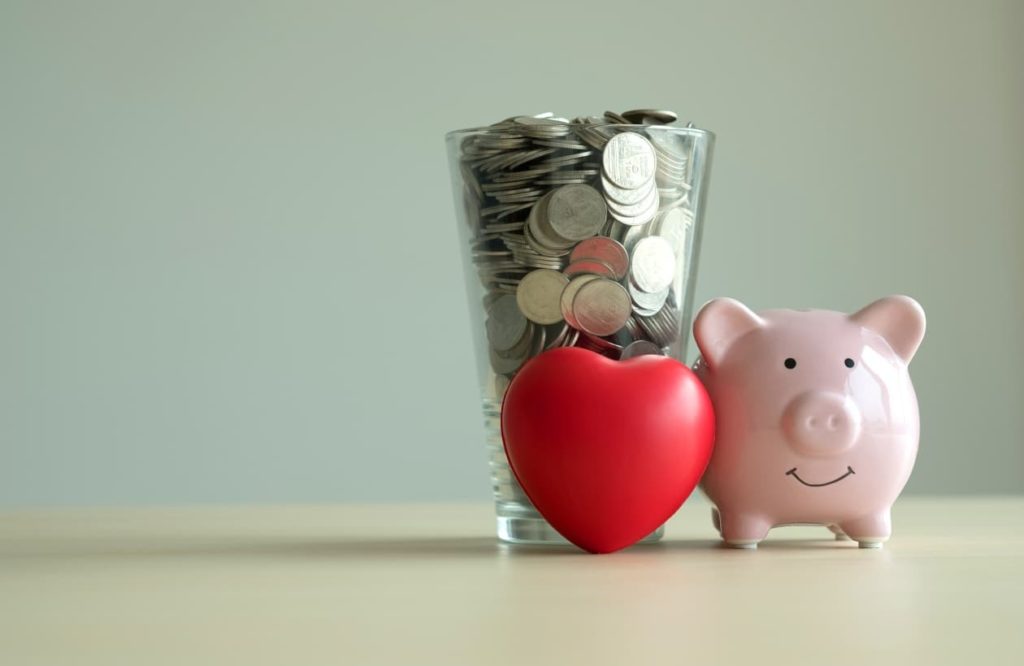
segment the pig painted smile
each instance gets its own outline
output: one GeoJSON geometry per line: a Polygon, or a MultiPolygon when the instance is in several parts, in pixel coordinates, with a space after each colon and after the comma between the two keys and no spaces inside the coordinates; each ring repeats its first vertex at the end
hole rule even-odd
{"type": "Polygon", "coordinates": [[[786,472],[785,474],[794,478],[802,484],[809,487],[822,487],[834,484],[839,482],[851,475],[856,474],[851,466],[848,466],[846,472],[833,480],[822,483],[810,483],[804,480],[797,475],[797,468],[795,467],[786,472]]]}

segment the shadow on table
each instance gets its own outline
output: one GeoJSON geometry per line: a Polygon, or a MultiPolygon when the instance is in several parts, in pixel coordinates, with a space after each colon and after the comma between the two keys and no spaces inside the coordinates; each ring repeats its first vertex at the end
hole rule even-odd
{"type": "MultiPolygon", "coordinates": [[[[571,545],[534,545],[502,543],[492,536],[424,536],[401,539],[344,539],[261,541],[205,539],[190,543],[158,543],[126,540],[120,543],[64,542],[54,550],[28,548],[0,554],[0,559],[29,561],[100,559],[127,560],[170,559],[188,560],[217,558],[252,559],[395,560],[435,560],[477,558],[522,559],[537,558],[588,557],[585,552],[571,545]]],[[[717,539],[672,539],[650,544],[640,544],[603,557],[641,559],[681,552],[708,552],[721,551],[735,553],[739,556],[759,551],[842,549],[857,549],[856,543],[817,539],[783,539],[763,541],[758,550],[731,549],[717,539]]]]}
{"type": "Polygon", "coordinates": [[[64,542],[52,550],[27,548],[0,553],[0,559],[27,561],[101,559],[136,560],[159,559],[177,559],[184,560],[218,558],[245,559],[399,559],[493,557],[500,552],[500,546],[493,537],[425,537],[404,539],[379,539],[250,541],[242,540],[222,541],[209,538],[190,543],[153,543],[125,541],[120,543],[64,542]]]}
{"type": "MultiPolygon", "coordinates": [[[[158,543],[126,540],[120,543],[64,542],[54,549],[30,548],[11,550],[0,554],[0,559],[43,562],[49,560],[123,560],[178,559],[183,561],[214,558],[249,559],[307,559],[366,560],[371,559],[402,560],[486,558],[517,559],[537,558],[588,557],[585,552],[571,545],[546,545],[506,544],[491,536],[468,537],[425,537],[398,539],[366,539],[254,541],[205,539],[190,543],[158,543]]],[[[606,557],[642,558],[682,550],[714,550],[718,544],[713,540],[680,540],[637,545],[606,557]]]]}
{"type": "MultiPolygon", "coordinates": [[[[420,560],[425,559],[503,558],[514,559],[541,558],[588,557],[587,553],[576,547],[568,544],[535,545],[503,543],[492,537],[424,537],[400,539],[357,539],[341,541],[238,545],[228,550],[235,556],[281,556],[366,559],[420,560]]],[[[608,556],[625,555],[632,557],[654,556],[670,551],[693,550],[714,550],[719,542],[712,540],[680,540],[637,545],[608,556]]]]}

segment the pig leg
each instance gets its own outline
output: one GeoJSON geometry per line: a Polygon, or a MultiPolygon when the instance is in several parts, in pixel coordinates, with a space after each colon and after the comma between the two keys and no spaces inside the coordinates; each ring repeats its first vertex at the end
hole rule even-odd
{"type": "Polygon", "coordinates": [[[834,524],[829,524],[831,525],[827,525],[828,529],[835,535],[835,541],[845,541],[850,540],[850,537],[845,534],[839,526],[834,524]]]}
{"type": "Polygon", "coordinates": [[[840,528],[852,539],[858,542],[860,548],[880,548],[884,542],[891,536],[891,521],[890,510],[886,510],[840,523],[840,528]]]}
{"type": "Polygon", "coordinates": [[[716,531],[721,535],[722,532],[720,516],[717,508],[712,507],[711,512],[713,525],[716,531]]]}
{"type": "Polygon", "coordinates": [[[764,539],[772,525],[759,515],[721,511],[719,517],[722,538],[730,547],[750,549],[757,548],[758,543],[764,539]]]}

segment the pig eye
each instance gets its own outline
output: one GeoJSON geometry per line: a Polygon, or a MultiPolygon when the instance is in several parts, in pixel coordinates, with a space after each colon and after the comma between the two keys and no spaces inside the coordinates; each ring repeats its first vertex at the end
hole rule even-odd
{"type": "Polygon", "coordinates": [[[795,359],[790,357],[791,358],[786,358],[784,362],[784,366],[788,369],[792,369],[796,367],[797,363],[795,359]]]}
{"type": "Polygon", "coordinates": [[[855,364],[854,360],[851,358],[846,358],[844,362],[845,366],[848,368],[853,368],[855,364]]]}

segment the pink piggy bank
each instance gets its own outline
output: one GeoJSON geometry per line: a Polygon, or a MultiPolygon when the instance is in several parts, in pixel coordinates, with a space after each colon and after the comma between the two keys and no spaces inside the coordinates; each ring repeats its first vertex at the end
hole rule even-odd
{"type": "Polygon", "coordinates": [[[787,524],[823,524],[841,538],[849,537],[865,548],[879,548],[891,535],[890,508],[910,477],[918,447],[920,415],[907,367],[925,335],[925,316],[920,304],[907,296],[888,296],[851,315],[830,311],[767,310],[756,314],[738,301],[724,298],[707,302],[694,321],[694,336],[702,355],[693,367],[708,390],[715,409],[717,433],[713,456],[700,485],[714,504],[712,520],[726,543],[734,547],[755,548],[772,527],[787,524]]]}

